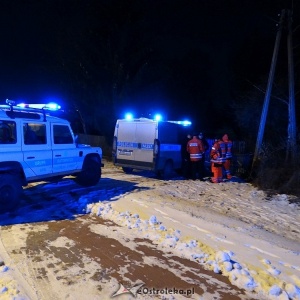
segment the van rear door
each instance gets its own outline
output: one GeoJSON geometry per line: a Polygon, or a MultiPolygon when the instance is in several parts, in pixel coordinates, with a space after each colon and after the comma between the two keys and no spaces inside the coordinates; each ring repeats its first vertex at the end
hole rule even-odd
{"type": "Polygon", "coordinates": [[[117,160],[118,163],[125,162],[130,162],[135,160],[135,154],[134,150],[137,149],[137,145],[135,136],[136,128],[136,122],[129,121],[123,120],[119,120],[116,129],[117,133],[114,134],[117,136],[116,154],[117,160]]]}
{"type": "Polygon", "coordinates": [[[157,122],[151,120],[149,121],[141,121],[137,122],[136,130],[136,134],[137,148],[135,151],[135,160],[141,162],[144,166],[153,168],[153,158],[154,140],[156,139],[157,135],[157,122]]]}

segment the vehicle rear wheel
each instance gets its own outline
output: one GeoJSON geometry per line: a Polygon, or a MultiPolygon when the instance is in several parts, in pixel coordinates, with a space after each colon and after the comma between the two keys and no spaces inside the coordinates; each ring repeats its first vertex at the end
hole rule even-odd
{"type": "Polygon", "coordinates": [[[133,168],[126,167],[122,167],[123,171],[127,174],[131,174],[133,172],[133,168]]]}
{"type": "Polygon", "coordinates": [[[170,179],[172,176],[174,171],[173,169],[173,165],[172,161],[168,160],[165,164],[164,166],[163,173],[163,179],[170,179]]]}
{"type": "Polygon", "coordinates": [[[20,200],[20,196],[22,192],[22,187],[20,181],[16,176],[10,175],[4,175],[0,177],[0,212],[4,212],[9,211],[16,207],[19,204],[20,200]]]}
{"type": "Polygon", "coordinates": [[[101,177],[101,166],[100,162],[92,159],[88,159],[86,162],[85,160],[82,170],[78,175],[76,179],[77,183],[84,186],[91,186],[96,185],[99,181],[101,177]]]}

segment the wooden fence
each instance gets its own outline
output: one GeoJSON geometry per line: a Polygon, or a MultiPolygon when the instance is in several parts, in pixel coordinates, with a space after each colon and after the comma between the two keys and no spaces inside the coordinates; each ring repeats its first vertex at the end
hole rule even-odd
{"type": "Polygon", "coordinates": [[[78,134],[78,142],[82,144],[86,144],[90,145],[94,147],[101,147],[102,149],[103,156],[107,158],[111,158],[112,152],[112,146],[108,144],[105,137],[104,136],[88,135],[82,134],[78,134]]]}
{"type": "MultiPolygon", "coordinates": [[[[253,158],[253,154],[251,153],[247,153],[246,141],[233,141],[232,152],[233,156],[231,166],[231,171],[232,175],[240,176],[245,177],[243,176],[247,176],[247,174],[250,170],[252,163],[253,158]]],[[[205,158],[207,167],[210,163],[209,151],[206,151],[205,158]]],[[[212,149],[211,148],[214,143],[214,139],[207,139],[207,140],[209,144],[209,149],[212,149]]]]}
{"type": "MultiPolygon", "coordinates": [[[[253,156],[254,155],[250,153],[246,153],[246,143],[243,141],[233,141],[233,145],[232,150],[233,156],[231,166],[231,174],[238,176],[245,176],[249,171],[251,167],[253,156]]],[[[103,152],[103,156],[108,159],[111,159],[112,151],[112,145],[107,144],[106,137],[102,136],[79,134],[78,139],[79,143],[86,144],[97,147],[101,147],[103,152]]],[[[210,161],[209,152],[211,151],[206,151],[205,157],[206,165],[209,169],[210,165],[210,161]]],[[[210,150],[214,142],[214,139],[207,139],[209,146],[210,150]]]]}

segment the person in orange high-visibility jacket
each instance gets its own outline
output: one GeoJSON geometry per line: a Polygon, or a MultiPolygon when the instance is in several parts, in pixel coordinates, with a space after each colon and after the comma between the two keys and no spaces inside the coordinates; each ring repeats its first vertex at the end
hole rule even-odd
{"type": "Polygon", "coordinates": [[[226,151],[225,157],[225,161],[223,165],[225,170],[227,180],[232,178],[231,172],[230,174],[230,170],[232,155],[232,142],[233,141],[229,140],[228,134],[224,134],[222,138],[223,143],[224,141],[225,147],[225,153],[226,151]]]}
{"type": "Polygon", "coordinates": [[[192,174],[192,178],[194,181],[197,177],[197,173],[200,174],[200,163],[202,158],[202,154],[203,154],[205,150],[203,144],[199,138],[198,139],[197,134],[195,134],[191,140],[187,142],[187,147],[186,149],[190,156],[191,168],[192,174]]]}
{"type": "Polygon", "coordinates": [[[224,158],[223,160],[222,155],[222,148],[223,144],[220,140],[216,139],[211,149],[210,155],[211,161],[211,171],[213,175],[211,178],[211,182],[213,183],[217,183],[222,182],[223,178],[222,171],[224,158]]]}

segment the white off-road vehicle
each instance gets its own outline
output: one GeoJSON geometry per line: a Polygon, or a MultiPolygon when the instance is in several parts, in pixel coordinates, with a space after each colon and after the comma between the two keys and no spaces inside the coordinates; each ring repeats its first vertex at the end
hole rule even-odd
{"type": "Polygon", "coordinates": [[[101,148],[87,145],[78,144],[71,128],[69,121],[52,116],[44,108],[40,109],[26,108],[16,106],[12,101],[6,100],[7,105],[0,105],[0,211],[7,211],[12,209],[18,204],[22,190],[22,186],[26,186],[28,182],[44,180],[48,178],[61,177],[68,175],[76,175],[76,179],[78,183],[85,186],[89,186],[97,184],[101,177],[102,157],[102,152],[101,148]]]}

